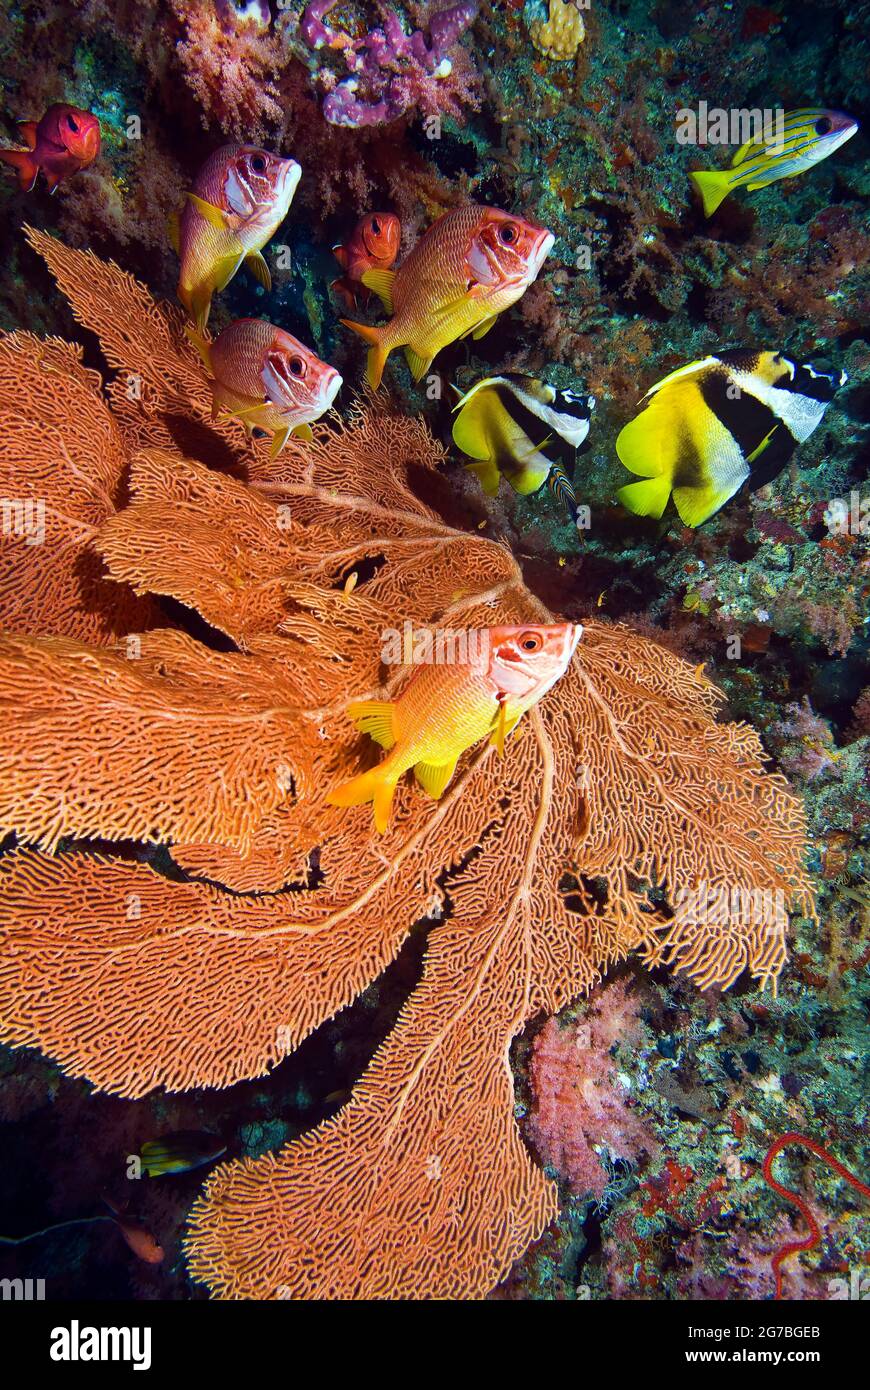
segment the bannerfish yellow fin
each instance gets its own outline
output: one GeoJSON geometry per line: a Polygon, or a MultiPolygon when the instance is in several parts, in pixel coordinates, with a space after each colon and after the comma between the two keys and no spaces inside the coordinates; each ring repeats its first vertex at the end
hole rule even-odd
{"type": "Polygon", "coordinates": [[[710,218],[730,191],[730,179],[728,173],[724,171],[693,171],[688,175],[691,181],[701,195],[705,217],[710,218]]]}
{"type": "Polygon", "coordinates": [[[628,511],[640,516],[661,517],[671,491],[671,480],[664,475],[624,486],[617,491],[616,496],[618,500],[628,511]]]}
{"type": "Polygon", "coordinates": [[[312,442],[314,435],[309,423],[302,423],[293,428],[292,432],[293,436],[301,439],[307,442],[312,442]]]}
{"type": "Polygon", "coordinates": [[[425,356],[419,353],[408,345],[404,349],[407,362],[412,376],[415,381],[419,381],[427,372],[433,359],[431,355],[425,356]]]}
{"type": "Polygon", "coordinates": [[[226,216],[222,210],[191,192],[187,192],[187,199],[196,210],[214,227],[223,231],[227,231],[227,223],[226,216]]]}
{"type": "Polygon", "coordinates": [[[769,445],[774,436],[780,428],[780,424],[778,421],[774,426],[753,451],[746,459],[747,465],[750,465],[756,461],[769,445]]]}
{"type": "Polygon", "coordinates": [[[501,475],[495,462],[491,457],[485,460],[469,462],[465,466],[476,475],[485,494],[489,496],[495,496],[498,492],[501,475]]]}
{"type": "Polygon", "coordinates": [[[347,711],[349,717],[361,732],[366,733],[386,750],[392,748],[396,740],[394,725],[394,705],[389,701],[357,701],[350,704],[347,711]]]}
{"type": "Polygon", "coordinates": [[[211,372],[210,342],[191,323],[184,326],[184,335],[196,350],[207,370],[211,372]]]}
{"type": "Polygon", "coordinates": [[[367,362],[366,378],[370,386],[374,389],[378,389],[381,383],[385,364],[389,355],[389,349],[385,349],[382,343],[382,330],[377,327],[360,323],[342,318],[340,322],[354,331],[370,346],[367,362]]]}
{"type": "Polygon", "coordinates": [[[455,773],[457,759],[448,762],[439,764],[421,762],[416,765],[414,770],[417,781],[423,790],[430,796],[436,800],[440,798],[455,773]]]}
{"type": "Polygon", "coordinates": [[[373,803],[375,827],[379,833],[384,833],[389,823],[397,779],[396,774],[388,769],[388,760],[369,771],[361,774],[328,793],[326,800],[328,804],[341,807],[360,805],[369,802],[373,803]]]}
{"type": "Polygon", "coordinates": [[[479,340],[488,333],[495,323],[498,317],[498,314],[493,314],[482,322],[478,327],[473,330],[472,335],[473,340],[479,340]]]}
{"type": "Polygon", "coordinates": [[[270,271],[267,263],[260,251],[252,251],[245,259],[246,267],[263,288],[268,291],[272,289],[272,281],[270,271]]]}
{"type": "Polygon", "coordinates": [[[519,495],[529,495],[538,491],[546,482],[551,470],[551,463],[541,452],[554,438],[550,434],[540,444],[524,454],[517,453],[518,471],[509,478],[510,484],[519,495]]]}
{"type": "Polygon", "coordinates": [[[487,460],[492,458],[492,447],[486,426],[489,413],[499,408],[497,396],[494,401],[488,396],[475,391],[464,398],[456,408],[458,413],[453,423],[452,436],[455,444],[469,457],[476,460],[487,460]]]}
{"type": "Polygon", "coordinates": [[[393,283],[396,272],[384,269],[370,268],[361,275],[361,283],[367,288],[373,291],[379,298],[386,312],[390,314],[394,313],[393,296],[393,283]]]}
{"type": "Polygon", "coordinates": [[[679,515],[685,525],[692,528],[700,526],[720,509],[740,486],[739,481],[736,486],[730,486],[724,489],[718,489],[714,486],[687,488],[677,487],[673,492],[673,499],[679,515]]]}
{"type": "Polygon", "coordinates": [[[270,449],[270,459],[274,459],[280,454],[292,432],[291,428],[287,426],[278,429],[274,432],[270,449]]]}
{"type": "Polygon", "coordinates": [[[170,244],[177,255],[180,255],[180,220],[178,212],[172,212],[167,219],[167,228],[170,244]]]}

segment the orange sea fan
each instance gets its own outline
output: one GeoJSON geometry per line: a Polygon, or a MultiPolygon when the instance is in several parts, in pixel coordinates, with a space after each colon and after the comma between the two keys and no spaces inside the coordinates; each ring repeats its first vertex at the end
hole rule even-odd
{"type": "Polygon", "coordinates": [[[162,839],[180,864],[221,886],[175,881],[102,845],[102,859],[77,846],[54,857],[22,848],[0,862],[0,1033],[14,1044],[38,1046],[104,1089],[139,1096],[152,1087],[218,1086],[262,1073],[383,971],[416,921],[430,922],[423,979],[341,1114],[273,1156],[218,1168],[192,1213],[190,1269],[222,1297],[478,1295],[487,1292],[556,1211],[555,1190],[530,1159],[514,1124],[509,1042],[538,1011],[556,1011],[630,951],[678,966],[701,985],[729,983],[746,967],[763,983],[775,979],[785,955],[782,925],[739,914],[719,923],[669,907],[683,890],[763,890],[809,912],[802,808],[781,778],[763,773],[761,744],[750,727],[716,722],[721,696],[696,669],[631,630],[590,621],[571,669],[510,738],[503,760],[487,745],[470,751],[440,802],[405,783],[387,834],[373,833],[370,808],[330,808],[324,793],[373,754],[344,713],[352,698],[391,695],[407,676],[379,661],[386,626],[476,627],[549,618],[505,547],[447,526],[415,493],[414,478],[433,478],[443,454],[421,422],[370,407],[271,461],[235,427],[208,424],[204,381],[171,313],[151,307],[145,290],[115,268],[33,234],[122,381],[138,362],[139,399],[109,388],[130,462],[129,493],[89,539],[121,593],[170,596],[199,615],[199,636],[161,631],[136,638],[139,655],[32,637],[11,638],[0,652],[0,686],[16,724],[15,756],[0,764],[2,823],[49,847],[62,833],[108,841],[162,839]],[[203,644],[202,619],[239,648],[222,654],[203,644]]]}

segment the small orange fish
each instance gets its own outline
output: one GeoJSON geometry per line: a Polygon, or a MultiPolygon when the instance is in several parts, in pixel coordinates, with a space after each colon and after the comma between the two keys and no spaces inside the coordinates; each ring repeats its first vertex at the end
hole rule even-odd
{"type": "Polygon", "coordinates": [[[112,1219],[125,1242],[134,1254],[145,1263],[153,1265],[161,1263],[164,1258],[164,1251],[147,1227],[140,1221],[127,1215],[124,1210],[104,1195],[103,1199],[112,1213],[112,1219]]]}
{"type": "Polygon", "coordinates": [[[170,238],[181,260],[178,296],[200,331],[206,326],[213,294],[224,289],[243,263],[267,290],[271,288],[271,275],[261,251],[286,217],[302,172],[299,163],[251,145],[231,144],[214,151],[199,171],[180,215],[169,218],[170,238]]]}
{"type": "Polygon", "coordinates": [[[256,427],[273,434],[272,458],[278,454],[291,434],[311,439],[310,423],[329,409],[342,383],[339,373],[290,334],[262,319],[245,318],[234,321],[209,343],[191,327],[186,334],[197,348],[212,378],[213,417],[223,408],[227,416],[239,418],[250,432],[256,427]]]}
{"type": "Polygon", "coordinates": [[[0,149],[0,159],[16,169],[21,189],[28,192],[34,187],[40,169],[50,191],[54,191],[60,181],[90,166],[99,155],[101,144],[100,121],[91,113],[66,104],[58,103],[49,107],[39,122],[20,122],[21,135],[27,146],[27,150],[0,149]]]}
{"type": "Polygon", "coordinates": [[[583,631],[579,624],[566,623],[551,625],[501,626],[458,634],[466,646],[459,648],[460,661],[435,660],[419,665],[395,702],[365,701],[349,705],[348,714],[361,730],[391,752],[381,763],[328,793],[327,802],[340,807],[373,802],[375,825],[380,833],[388,827],[395,788],[402,775],[412,766],[419,785],[431,796],[439,799],[452,779],[460,755],[488,734],[501,755],[506,735],[514,729],[524,713],[542,698],[567,669],[583,631]]]}
{"type": "Polygon", "coordinates": [[[355,308],[360,290],[368,297],[362,285],[362,275],[371,269],[388,270],[392,267],[398,254],[401,237],[401,221],[395,214],[386,212],[372,212],[360,219],[346,243],[333,246],[333,253],[345,273],[343,277],[332,282],[332,286],[343,298],[348,308],[355,308]]]}
{"type": "Polygon", "coordinates": [[[548,229],[494,208],[469,204],[445,213],[429,228],[397,271],[371,269],[362,273],[362,284],[376,292],[392,317],[386,325],[375,327],[341,319],[370,345],[366,377],[372,387],[379,387],[387,357],[394,348],[403,347],[415,381],[425,374],[439,350],[468,334],[479,340],[492,326],[499,314],[517,301],[536,277],[555,239],[548,229]]]}

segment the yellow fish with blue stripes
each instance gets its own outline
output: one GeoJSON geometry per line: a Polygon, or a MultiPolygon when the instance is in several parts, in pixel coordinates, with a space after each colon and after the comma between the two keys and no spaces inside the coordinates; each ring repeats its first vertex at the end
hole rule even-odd
{"type": "Polygon", "coordinates": [[[859,123],[846,113],[812,108],[803,108],[785,113],[781,124],[777,122],[767,131],[759,132],[738,149],[726,170],[690,172],[689,178],[701,194],[705,216],[711,217],[726,196],[744,186],[751,192],[779,180],[798,175],[832,154],[857,132],[859,123]]]}

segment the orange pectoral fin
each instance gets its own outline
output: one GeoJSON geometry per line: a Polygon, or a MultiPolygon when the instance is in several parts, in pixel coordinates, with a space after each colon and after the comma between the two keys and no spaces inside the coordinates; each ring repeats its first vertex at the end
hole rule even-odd
{"type": "Polygon", "coordinates": [[[39,168],[28,151],[0,150],[0,159],[16,170],[20,188],[24,191],[31,191],[36,182],[39,168]]]}

